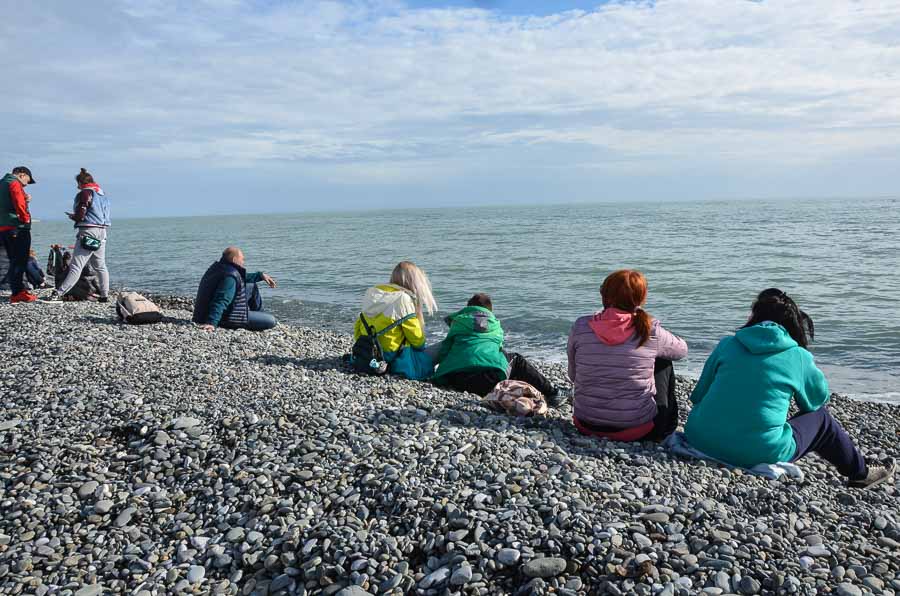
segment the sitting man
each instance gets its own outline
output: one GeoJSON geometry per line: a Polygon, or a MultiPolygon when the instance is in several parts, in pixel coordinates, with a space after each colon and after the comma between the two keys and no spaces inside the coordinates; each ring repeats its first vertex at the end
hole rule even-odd
{"type": "Polygon", "coordinates": [[[248,275],[244,267],[244,255],[238,247],[227,247],[220,260],[212,264],[201,279],[194,305],[193,321],[206,330],[212,331],[217,327],[234,329],[241,328],[257,331],[269,329],[276,325],[276,320],[271,314],[261,312],[262,302],[256,292],[256,282],[263,281],[270,287],[276,287],[276,281],[266,274],[259,272],[248,275]]]}
{"type": "Polygon", "coordinates": [[[31,289],[36,289],[46,287],[45,280],[45,274],[38,263],[36,258],[36,254],[34,250],[30,250],[28,260],[26,264],[26,276],[27,284],[31,286],[31,289]]]}

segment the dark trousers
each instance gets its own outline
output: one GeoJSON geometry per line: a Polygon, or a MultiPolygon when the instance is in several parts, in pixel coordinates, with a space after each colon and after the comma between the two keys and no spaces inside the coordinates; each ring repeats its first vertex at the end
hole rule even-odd
{"type": "Polygon", "coordinates": [[[655,400],[657,407],[657,414],[654,419],[654,428],[645,438],[649,440],[661,440],[673,433],[676,429],[679,421],[679,408],[676,396],[676,380],[672,361],[658,358],[655,360],[654,375],[656,390],[655,400]]]}
{"type": "Polygon", "coordinates": [[[13,296],[24,290],[24,278],[31,245],[31,234],[30,230],[17,229],[15,230],[0,232],[0,238],[6,250],[9,262],[9,268],[8,279],[13,296]]]}
{"type": "Polygon", "coordinates": [[[268,313],[257,311],[250,311],[248,314],[248,320],[246,328],[251,331],[261,331],[270,329],[276,326],[277,322],[274,316],[268,313]]]}
{"type": "Polygon", "coordinates": [[[556,390],[554,385],[522,355],[517,353],[504,352],[509,363],[508,376],[504,376],[501,370],[495,369],[486,369],[475,371],[462,371],[451,374],[444,378],[444,383],[459,391],[465,391],[479,395],[485,396],[492,391],[495,385],[506,378],[527,382],[533,386],[544,395],[553,395],[556,390]]]}
{"type": "Polygon", "coordinates": [[[794,416],[788,420],[792,430],[797,450],[791,461],[795,461],[813,451],[835,466],[840,474],[851,479],[863,478],[868,471],[864,458],[840,423],[831,415],[827,408],[823,406],[819,410],[794,416]]]}
{"type": "MultiPolygon", "coordinates": [[[[647,435],[634,440],[648,440],[659,441],[670,435],[676,430],[679,419],[679,408],[675,393],[676,381],[672,360],[657,358],[654,365],[654,377],[656,389],[655,399],[657,407],[657,413],[653,420],[653,428],[647,435]]],[[[579,420],[578,423],[586,429],[600,433],[616,433],[626,429],[595,425],[579,420]]]]}

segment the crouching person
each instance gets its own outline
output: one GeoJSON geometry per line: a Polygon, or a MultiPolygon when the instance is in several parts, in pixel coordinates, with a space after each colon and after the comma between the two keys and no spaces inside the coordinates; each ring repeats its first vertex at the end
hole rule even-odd
{"type": "Polygon", "coordinates": [[[227,247],[223,253],[221,259],[210,266],[200,281],[194,307],[193,321],[204,329],[212,331],[217,327],[232,329],[242,328],[254,331],[260,331],[272,328],[276,325],[276,319],[270,314],[261,311],[262,303],[256,290],[256,283],[261,281],[273,288],[277,286],[275,280],[263,272],[247,274],[244,265],[244,255],[241,250],[235,247],[227,247]]]}
{"type": "Polygon", "coordinates": [[[567,393],[556,386],[542,374],[521,354],[503,351],[504,332],[499,321],[492,312],[492,302],[488,294],[478,293],[469,300],[466,307],[446,318],[451,327],[436,358],[438,368],[432,379],[435,384],[449,386],[459,391],[466,391],[484,396],[491,392],[498,382],[508,379],[527,382],[543,394],[551,407],[558,407],[566,401],[567,393]]]}

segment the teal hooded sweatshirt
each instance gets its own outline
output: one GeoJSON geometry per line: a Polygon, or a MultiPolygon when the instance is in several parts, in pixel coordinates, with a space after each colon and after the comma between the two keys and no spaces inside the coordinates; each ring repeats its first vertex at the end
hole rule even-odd
{"type": "Polygon", "coordinates": [[[789,461],[795,456],[796,446],[790,426],[787,421],[791,400],[795,399],[802,414],[817,410],[829,399],[830,393],[824,374],[815,366],[812,354],[797,343],[782,326],[771,321],[740,329],[734,336],[722,339],[706,362],[691,397],[693,405],[685,427],[685,434],[691,445],[713,457],[737,466],[750,467],[760,464],[789,461]]]}
{"type": "Polygon", "coordinates": [[[447,317],[450,328],[436,359],[439,366],[431,380],[438,383],[447,375],[455,372],[488,369],[499,369],[506,376],[509,363],[502,351],[504,333],[500,323],[489,309],[477,306],[468,306],[447,317]]]}

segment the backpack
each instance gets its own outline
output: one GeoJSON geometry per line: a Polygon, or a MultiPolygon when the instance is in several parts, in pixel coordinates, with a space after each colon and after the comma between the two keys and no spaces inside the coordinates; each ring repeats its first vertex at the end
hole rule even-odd
{"type": "Polygon", "coordinates": [[[58,244],[51,245],[48,257],[46,271],[46,275],[53,278],[55,287],[58,288],[64,282],[68,269],[65,260],[65,256],[68,252],[58,244]]]}
{"type": "Polygon", "coordinates": [[[162,318],[162,314],[158,306],[147,298],[135,292],[125,292],[119,296],[117,300],[116,309],[120,320],[126,323],[133,324],[147,324],[159,322],[162,318]]]}
{"type": "MultiPolygon", "coordinates": [[[[392,323],[380,331],[375,332],[362,313],[360,313],[360,320],[367,333],[359,337],[354,344],[351,351],[351,364],[357,372],[381,376],[388,372],[388,363],[384,357],[378,338],[401,324],[416,314],[408,315],[392,323]]],[[[406,342],[404,337],[401,347],[406,342]]]]}

